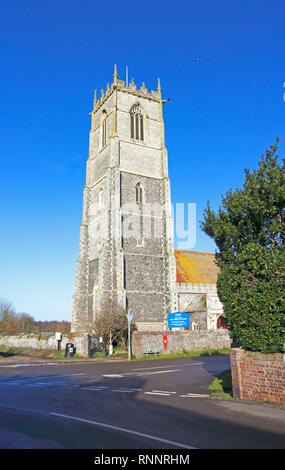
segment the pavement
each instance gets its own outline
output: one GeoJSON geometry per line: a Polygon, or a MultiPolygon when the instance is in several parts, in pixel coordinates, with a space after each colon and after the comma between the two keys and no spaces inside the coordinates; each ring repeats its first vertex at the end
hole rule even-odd
{"type": "Polygon", "coordinates": [[[167,359],[148,361],[116,361],[71,362],[53,361],[49,364],[17,361],[12,364],[0,362],[0,448],[61,449],[241,449],[285,448],[285,409],[281,407],[233,400],[222,400],[210,396],[207,387],[216,375],[230,368],[229,356],[221,356],[167,359]]]}

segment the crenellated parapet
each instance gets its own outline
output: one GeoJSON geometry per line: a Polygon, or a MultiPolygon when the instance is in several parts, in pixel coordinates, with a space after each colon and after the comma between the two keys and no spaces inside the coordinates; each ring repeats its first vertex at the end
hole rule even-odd
{"type": "Polygon", "coordinates": [[[93,105],[93,109],[90,115],[96,113],[104,104],[114,92],[116,90],[122,91],[127,93],[130,92],[138,97],[145,98],[153,101],[160,102],[161,100],[161,93],[160,82],[158,78],[158,90],[148,90],[145,85],[145,82],[142,83],[141,87],[137,88],[133,78],[131,80],[129,84],[126,84],[126,82],[118,78],[117,68],[115,64],[114,79],[111,85],[108,82],[105,93],[103,89],[101,90],[100,99],[97,99],[97,92],[95,89],[93,105]]]}
{"type": "Polygon", "coordinates": [[[189,283],[176,283],[176,288],[178,293],[207,293],[216,294],[217,292],[216,284],[211,284],[193,283],[195,284],[189,283]]]}

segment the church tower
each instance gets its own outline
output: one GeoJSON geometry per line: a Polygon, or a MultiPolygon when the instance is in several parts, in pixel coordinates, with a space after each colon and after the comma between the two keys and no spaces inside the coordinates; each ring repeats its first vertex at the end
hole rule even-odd
{"type": "Polygon", "coordinates": [[[144,84],[138,89],[133,80],[128,84],[118,78],[116,65],[112,82],[98,98],[95,91],[93,111],[90,113],[91,119],[89,154],[83,201],[83,215],[80,233],[80,249],[77,264],[76,289],[73,299],[72,332],[92,332],[92,323],[105,299],[111,299],[126,308],[132,308],[135,312],[134,320],[139,330],[165,330],[167,314],[177,310],[176,277],[176,268],[174,252],[173,227],[171,213],[170,182],[168,176],[167,152],[164,137],[163,104],[159,80],[157,91],[148,91],[144,84]]]}

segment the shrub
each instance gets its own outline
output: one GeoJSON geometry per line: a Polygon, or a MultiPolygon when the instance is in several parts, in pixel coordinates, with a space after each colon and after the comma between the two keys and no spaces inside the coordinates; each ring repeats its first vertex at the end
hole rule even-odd
{"type": "Polygon", "coordinates": [[[217,263],[220,268],[217,285],[218,295],[224,306],[232,339],[241,347],[248,350],[268,353],[283,352],[285,344],[285,228],[285,184],[284,161],[282,166],[278,163],[277,150],[278,139],[275,145],[266,150],[266,156],[262,156],[258,169],[251,173],[245,169],[245,182],[242,189],[227,192],[217,216],[210,208],[209,203],[207,208],[204,212],[204,220],[201,224],[202,229],[215,241],[218,248],[216,256],[217,263]]]}

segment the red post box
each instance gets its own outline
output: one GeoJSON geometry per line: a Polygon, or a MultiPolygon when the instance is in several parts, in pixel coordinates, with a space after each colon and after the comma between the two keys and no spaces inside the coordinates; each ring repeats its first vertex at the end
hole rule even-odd
{"type": "Polygon", "coordinates": [[[168,344],[168,340],[167,335],[164,335],[163,338],[163,344],[164,348],[167,348],[168,344]]]}

